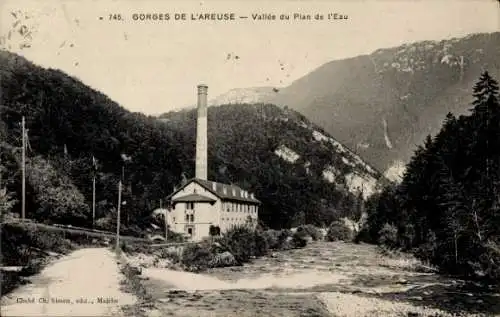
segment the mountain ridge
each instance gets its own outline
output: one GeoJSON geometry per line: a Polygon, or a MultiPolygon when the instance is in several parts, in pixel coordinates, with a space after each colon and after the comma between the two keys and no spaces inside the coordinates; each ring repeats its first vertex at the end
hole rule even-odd
{"type": "Polygon", "coordinates": [[[422,143],[426,135],[436,133],[448,112],[463,114],[470,106],[470,87],[485,67],[495,76],[500,75],[500,61],[497,53],[500,49],[500,32],[492,33],[478,33],[443,40],[421,41],[375,50],[371,53],[328,62],[316,68],[306,75],[281,88],[271,97],[263,96],[261,101],[289,107],[302,113],[309,119],[347,146],[353,149],[366,160],[382,171],[394,170],[399,165],[408,161],[417,145],[422,143]]]}

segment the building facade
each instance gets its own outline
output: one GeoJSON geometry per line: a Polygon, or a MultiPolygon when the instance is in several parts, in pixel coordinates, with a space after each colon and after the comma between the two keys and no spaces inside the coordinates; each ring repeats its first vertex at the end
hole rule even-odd
{"type": "Polygon", "coordinates": [[[237,186],[224,184],[200,179],[192,179],[168,197],[170,204],[168,215],[168,223],[170,230],[179,233],[183,233],[190,237],[193,241],[198,241],[210,235],[210,226],[219,227],[221,234],[234,226],[248,226],[254,230],[258,222],[258,214],[260,202],[251,194],[237,186]]]}

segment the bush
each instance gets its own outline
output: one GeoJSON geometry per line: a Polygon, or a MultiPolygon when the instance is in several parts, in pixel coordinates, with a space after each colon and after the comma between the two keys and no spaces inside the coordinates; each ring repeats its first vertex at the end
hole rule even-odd
{"type": "Polygon", "coordinates": [[[167,242],[185,242],[186,240],[185,236],[183,234],[175,232],[171,230],[169,230],[167,234],[167,242]]]}
{"type": "Polygon", "coordinates": [[[187,270],[192,271],[200,271],[209,267],[210,262],[212,259],[212,255],[208,249],[197,244],[188,244],[184,249],[182,253],[181,259],[181,263],[185,266],[187,270]]]}
{"type": "Polygon", "coordinates": [[[221,231],[219,226],[215,226],[211,225],[210,224],[209,231],[210,236],[220,236],[221,231]]]}
{"type": "Polygon", "coordinates": [[[255,244],[255,255],[256,257],[260,257],[265,255],[268,254],[269,250],[269,245],[267,240],[265,236],[261,232],[257,231],[256,230],[254,234],[255,244]]]}
{"type": "Polygon", "coordinates": [[[287,229],[284,229],[280,231],[278,237],[278,250],[287,250],[293,247],[290,242],[292,237],[292,233],[291,231],[287,229]]]}
{"type": "Polygon", "coordinates": [[[235,256],[236,260],[241,264],[249,261],[251,257],[256,256],[256,243],[255,238],[254,231],[244,226],[239,226],[225,232],[221,238],[218,241],[225,249],[235,256]]]}
{"type": "Polygon", "coordinates": [[[307,244],[307,233],[303,230],[299,230],[301,231],[296,231],[292,236],[292,240],[291,240],[293,249],[294,248],[302,248],[306,246],[307,244]]]}
{"type": "Polygon", "coordinates": [[[474,263],[477,268],[476,271],[480,272],[489,279],[496,282],[496,283],[500,284],[500,242],[489,240],[484,243],[481,254],[478,258],[474,263]]]}
{"type": "Polygon", "coordinates": [[[134,250],[124,241],[120,241],[120,247],[121,251],[123,251],[125,253],[130,253],[134,250]]]}
{"type": "Polygon", "coordinates": [[[354,237],[352,236],[354,235],[351,229],[341,222],[337,221],[337,222],[332,223],[329,228],[326,236],[326,240],[329,241],[352,241],[354,237]]]}
{"type": "Polygon", "coordinates": [[[209,267],[226,267],[238,265],[238,263],[235,258],[230,252],[226,251],[227,252],[220,253],[215,255],[209,263],[209,267]]]}
{"type": "Polygon", "coordinates": [[[169,247],[168,248],[164,248],[158,251],[158,254],[160,258],[164,259],[168,259],[172,261],[172,263],[179,263],[181,260],[182,255],[182,251],[180,252],[174,247],[175,248],[169,247]]]}
{"type": "Polygon", "coordinates": [[[389,248],[396,248],[398,244],[398,231],[396,227],[394,225],[386,223],[379,232],[379,237],[378,242],[383,245],[389,248]]]}
{"type": "Polygon", "coordinates": [[[374,241],[372,237],[370,235],[370,231],[367,227],[363,227],[356,235],[354,238],[354,242],[357,243],[363,242],[368,243],[374,243],[377,241],[374,241]]]}
{"type": "Polygon", "coordinates": [[[280,237],[280,232],[276,230],[270,229],[263,232],[262,235],[266,241],[268,248],[274,250],[279,249],[280,243],[279,239],[280,237]]]}
{"type": "Polygon", "coordinates": [[[318,228],[314,226],[309,224],[310,225],[307,225],[299,227],[300,229],[304,231],[311,237],[313,241],[318,241],[322,239],[323,238],[323,234],[322,233],[318,228]]]}

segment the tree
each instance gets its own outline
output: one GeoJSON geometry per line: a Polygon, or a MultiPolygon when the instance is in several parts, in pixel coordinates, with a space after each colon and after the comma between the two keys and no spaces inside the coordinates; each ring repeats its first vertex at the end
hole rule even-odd
{"type": "Polygon", "coordinates": [[[368,202],[367,207],[369,214],[368,224],[372,241],[380,236],[385,237],[381,230],[384,223],[393,223],[394,227],[390,230],[392,243],[415,249],[416,255],[437,265],[444,271],[466,275],[473,274],[482,271],[493,279],[500,273],[500,256],[498,251],[500,211],[500,109],[498,98],[498,83],[485,71],[474,87],[472,108],[469,116],[454,117],[450,112],[446,117],[439,133],[433,137],[428,135],[423,145],[418,148],[408,165],[401,184],[392,188],[387,188],[368,202]]]}
{"type": "Polygon", "coordinates": [[[43,221],[54,221],[71,224],[84,225],[89,216],[89,208],[83,196],[73,184],[68,177],[57,172],[51,164],[39,157],[34,157],[27,163],[27,180],[36,193],[36,202],[38,207],[33,216],[37,219],[43,221]]]}
{"type": "Polygon", "coordinates": [[[221,227],[217,226],[210,225],[209,230],[210,237],[211,236],[219,236],[221,232],[220,228],[221,227]]]}

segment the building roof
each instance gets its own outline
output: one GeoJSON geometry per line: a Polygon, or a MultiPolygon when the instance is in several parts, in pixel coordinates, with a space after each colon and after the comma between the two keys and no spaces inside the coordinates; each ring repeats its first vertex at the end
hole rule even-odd
{"type": "Polygon", "coordinates": [[[190,194],[171,200],[174,202],[215,202],[215,200],[209,197],[194,193],[195,194],[190,194]]]}
{"type": "MultiPolygon", "coordinates": [[[[260,204],[261,202],[248,192],[235,185],[230,185],[201,179],[193,178],[188,181],[181,187],[172,194],[168,196],[168,200],[190,183],[195,182],[222,200],[226,200],[239,201],[256,204],[260,204]]],[[[178,202],[178,199],[174,200],[178,202]]]]}

